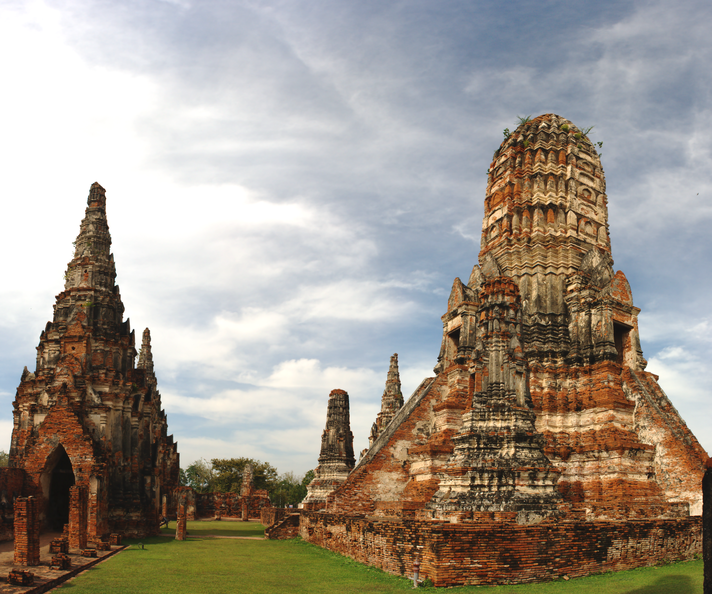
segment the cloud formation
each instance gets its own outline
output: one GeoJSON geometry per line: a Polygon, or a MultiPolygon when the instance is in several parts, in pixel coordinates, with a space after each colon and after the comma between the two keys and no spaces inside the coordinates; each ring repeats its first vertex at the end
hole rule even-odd
{"type": "Polygon", "coordinates": [[[706,430],[712,411],[704,396],[712,386],[707,294],[711,291],[712,154],[708,23],[712,7],[700,0],[674,6],[662,1],[513,3],[329,1],[238,0],[93,2],[80,0],[9,2],[0,7],[0,62],[7,91],[0,95],[4,123],[0,154],[3,163],[0,286],[0,440],[9,445],[13,396],[24,365],[33,368],[38,335],[51,315],[92,181],[107,188],[108,214],[123,300],[135,330],[151,327],[159,388],[185,465],[198,458],[252,456],[300,474],[316,465],[329,390],[348,390],[357,451],[364,447],[379,405],[391,353],[399,352],[404,395],[411,393],[436,362],[447,295],[455,275],[466,279],[478,255],[486,174],[493,152],[518,116],[555,112],[582,126],[595,125],[591,140],[603,142],[613,256],[632,284],[648,365],[706,449],[712,450],[706,430]]]}

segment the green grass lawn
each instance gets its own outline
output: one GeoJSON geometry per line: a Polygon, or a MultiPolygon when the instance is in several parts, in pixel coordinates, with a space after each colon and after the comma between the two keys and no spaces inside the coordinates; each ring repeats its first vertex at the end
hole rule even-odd
{"type": "MultiPolygon", "coordinates": [[[[180,593],[243,594],[284,593],[327,594],[388,593],[412,589],[412,582],[364,565],[296,539],[283,541],[202,538],[177,541],[163,537],[154,537],[142,540],[145,549],[138,548],[135,541],[127,540],[129,548],[82,574],[60,588],[72,594],[95,593],[105,594],[134,592],[164,594],[180,593]]],[[[481,588],[473,586],[447,590],[459,594],[488,592],[494,594],[696,594],[702,591],[703,561],[688,562],[541,584],[481,588]]],[[[230,531],[229,522],[213,522],[227,527],[223,533],[230,531]]],[[[215,534],[217,530],[210,526],[208,532],[215,534]]]]}
{"type": "MultiPolygon", "coordinates": [[[[187,521],[187,530],[189,536],[210,536],[208,535],[225,536],[260,537],[264,537],[264,526],[258,522],[251,521],[247,522],[227,520],[216,521],[212,520],[206,521],[199,520],[197,521],[187,521]]],[[[171,521],[168,528],[162,528],[160,533],[168,535],[175,535],[176,525],[176,521],[171,521]]]]}

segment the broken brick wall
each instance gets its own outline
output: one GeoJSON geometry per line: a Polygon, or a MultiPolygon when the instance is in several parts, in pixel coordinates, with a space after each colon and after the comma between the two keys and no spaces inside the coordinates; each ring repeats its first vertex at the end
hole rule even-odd
{"type": "Polygon", "coordinates": [[[197,502],[198,495],[192,487],[182,486],[173,490],[172,500],[177,515],[181,504],[185,506],[187,520],[195,520],[198,514],[197,509],[197,502]]]}
{"type": "Polygon", "coordinates": [[[421,562],[421,577],[430,579],[439,587],[473,584],[487,585],[546,581],[567,575],[573,577],[608,571],[615,571],[653,565],[666,561],[690,559],[702,552],[702,524],[700,516],[678,520],[644,520],[633,522],[548,522],[530,526],[501,522],[475,522],[455,523],[409,520],[396,521],[311,512],[301,512],[300,535],[304,540],[398,575],[410,575],[415,558],[421,562]]]}
{"type": "Polygon", "coordinates": [[[691,515],[702,515],[702,495],[700,491],[700,481],[705,471],[705,464],[708,458],[707,453],[689,429],[665,393],[657,382],[658,377],[651,373],[628,368],[623,371],[624,387],[636,401],[635,423],[642,442],[655,445],[654,467],[656,480],[661,487],[666,498],[670,501],[689,503],[691,515]]]}
{"type": "Polygon", "coordinates": [[[196,494],[196,508],[198,517],[219,517],[241,518],[243,514],[244,503],[246,502],[247,515],[249,519],[260,519],[263,509],[267,509],[272,507],[267,490],[252,490],[252,495],[243,498],[239,493],[232,492],[224,493],[215,492],[200,494],[196,494]]]}
{"type": "Polygon", "coordinates": [[[278,522],[270,526],[265,529],[265,538],[272,540],[284,540],[296,538],[299,534],[300,526],[300,512],[296,512],[292,511],[284,517],[278,522]]]}
{"type": "Polygon", "coordinates": [[[287,516],[288,514],[293,513],[293,510],[283,508],[265,507],[261,509],[260,521],[266,528],[279,522],[287,516]]]}

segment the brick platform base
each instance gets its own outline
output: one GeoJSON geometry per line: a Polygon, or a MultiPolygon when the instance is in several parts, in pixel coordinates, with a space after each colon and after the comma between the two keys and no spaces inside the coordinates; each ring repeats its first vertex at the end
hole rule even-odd
{"type": "Polygon", "coordinates": [[[433,521],[391,521],[313,512],[301,512],[300,537],[310,542],[397,575],[409,575],[415,558],[421,562],[421,576],[432,580],[435,586],[514,584],[546,581],[565,576],[577,577],[599,572],[616,571],[651,565],[664,561],[691,559],[702,552],[702,522],[699,516],[676,520],[648,520],[620,522],[546,522],[536,525],[518,525],[513,523],[483,522],[446,523],[433,521]]]}

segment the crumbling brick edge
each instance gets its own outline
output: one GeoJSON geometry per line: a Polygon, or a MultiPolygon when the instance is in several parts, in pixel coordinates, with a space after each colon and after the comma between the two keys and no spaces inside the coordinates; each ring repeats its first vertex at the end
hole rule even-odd
{"type": "Polygon", "coordinates": [[[62,575],[60,575],[53,579],[44,583],[40,584],[36,587],[25,591],[23,594],[42,594],[51,590],[57,587],[66,581],[75,577],[81,573],[93,567],[99,563],[128,548],[128,545],[123,545],[113,550],[107,554],[99,558],[93,559],[88,563],[84,565],[76,567],[62,575]]]}

